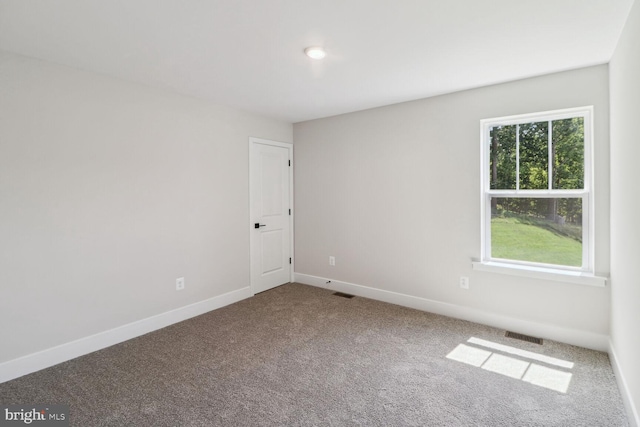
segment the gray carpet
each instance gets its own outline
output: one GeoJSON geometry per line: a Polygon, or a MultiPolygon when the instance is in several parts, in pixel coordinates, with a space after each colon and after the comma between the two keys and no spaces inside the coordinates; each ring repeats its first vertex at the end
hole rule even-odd
{"type": "Polygon", "coordinates": [[[539,345],[507,338],[501,330],[358,297],[349,299],[333,296],[330,291],[297,284],[288,284],[232,305],[100,351],[0,385],[0,403],[71,404],[71,421],[73,426],[351,426],[628,426],[607,354],[549,341],[539,345]],[[558,382],[539,385],[522,379],[534,371],[534,365],[554,378],[571,382],[559,384],[567,390],[557,392],[558,382]],[[570,368],[535,355],[543,355],[574,364],[570,368]],[[524,377],[517,369],[523,364],[530,367],[524,377]],[[537,354],[514,354],[513,347],[537,354]],[[491,349],[496,343],[507,347],[491,349]]]}

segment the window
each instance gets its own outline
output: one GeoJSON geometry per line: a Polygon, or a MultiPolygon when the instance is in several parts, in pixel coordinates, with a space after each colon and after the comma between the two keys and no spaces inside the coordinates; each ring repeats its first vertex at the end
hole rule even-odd
{"type": "Polygon", "coordinates": [[[593,273],[593,209],[591,152],[592,142],[592,107],[579,108],[485,120],[481,121],[482,147],[482,262],[506,263],[512,266],[551,268],[555,270],[563,270],[593,273]]]}

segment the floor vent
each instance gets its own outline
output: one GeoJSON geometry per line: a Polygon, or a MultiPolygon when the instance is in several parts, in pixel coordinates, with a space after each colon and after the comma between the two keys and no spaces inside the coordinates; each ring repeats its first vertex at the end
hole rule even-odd
{"type": "Polygon", "coordinates": [[[340,292],[334,292],[333,295],[349,299],[354,298],[354,295],[344,293],[340,292]]]}
{"type": "Polygon", "coordinates": [[[537,344],[542,345],[544,341],[540,338],[533,337],[522,334],[517,333],[508,331],[506,331],[505,335],[506,337],[520,340],[537,344]]]}

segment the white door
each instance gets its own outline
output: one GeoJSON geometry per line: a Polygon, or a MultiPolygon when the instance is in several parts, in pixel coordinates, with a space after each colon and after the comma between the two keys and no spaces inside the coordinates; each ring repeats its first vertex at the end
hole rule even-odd
{"type": "Polygon", "coordinates": [[[264,291],[291,281],[292,267],[292,216],[291,207],[292,184],[291,161],[293,148],[291,144],[282,143],[254,138],[250,138],[250,222],[251,270],[251,287],[254,294],[264,291]]]}

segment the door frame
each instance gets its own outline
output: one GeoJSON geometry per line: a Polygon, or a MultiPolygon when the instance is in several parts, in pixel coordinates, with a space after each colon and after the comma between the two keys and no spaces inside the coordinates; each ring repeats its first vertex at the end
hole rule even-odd
{"type": "MultiPolygon", "coordinates": [[[[289,241],[291,261],[289,275],[290,282],[294,282],[294,267],[295,263],[294,250],[294,217],[295,213],[294,204],[294,184],[293,180],[294,176],[293,171],[294,164],[293,159],[293,143],[283,142],[254,137],[249,137],[249,171],[248,200],[249,216],[248,220],[249,228],[249,233],[253,233],[253,225],[251,215],[251,186],[253,175],[253,170],[252,153],[253,147],[257,144],[274,146],[287,149],[289,153],[290,166],[289,169],[289,205],[291,208],[291,215],[289,215],[290,243],[289,241]]],[[[251,234],[249,234],[249,255],[250,263],[249,267],[250,273],[250,287],[251,295],[255,295],[255,279],[252,272],[252,266],[254,261],[252,258],[252,243],[251,234]]]]}

